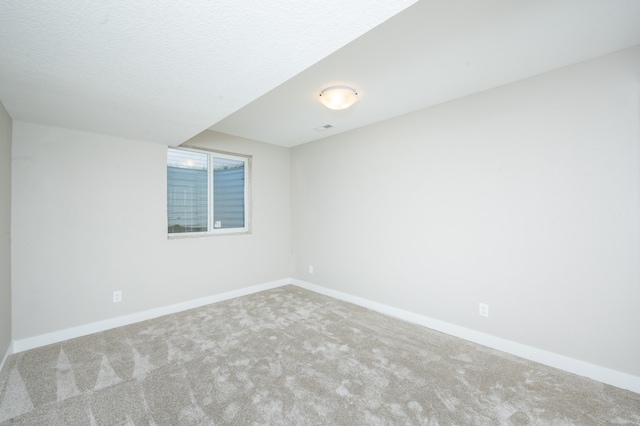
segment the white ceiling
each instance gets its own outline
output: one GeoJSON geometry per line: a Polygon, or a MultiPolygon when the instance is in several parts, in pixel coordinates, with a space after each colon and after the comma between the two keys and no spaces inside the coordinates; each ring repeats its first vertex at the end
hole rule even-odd
{"type": "Polygon", "coordinates": [[[272,89],[413,3],[416,0],[312,0],[308,1],[288,0],[192,0],[185,2],[170,0],[96,0],[0,0],[0,99],[13,119],[95,132],[174,145],[181,143],[272,89]]]}
{"type": "Polygon", "coordinates": [[[411,6],[415,0],[319,0],[304,2],[293,0],[258,1],[196,0],[181,3],[173,0],[97,1],[0,0],[0,99],[13,119],[176,145],[207,128],[226,133],[285,146],[293,146],[474,93],[634,45],[640,44],[640,0],[423,0],[411,6]],[[356,87],[361,99],[352,109],[337,112],[325,109],[316,100],[321,89],[338,83],[356,87]],[[321,132],[313,130],[328,123],[335,127],[321,132]]]}
{"type": "Polygon", "coordinates": [[[325,137],[501,85],[628,47],[640,44],[640,0],[422,0],[213,126],[212,130],[285,146],[292,146],[325,137]],[[360,101],[349,110],[331,111],[322,106],[317,99],[321,90],[332,85],[349,85],[359,92],[360,101]],[[330,123],[333,128],[320,132],[314,129],[330,123]]]}

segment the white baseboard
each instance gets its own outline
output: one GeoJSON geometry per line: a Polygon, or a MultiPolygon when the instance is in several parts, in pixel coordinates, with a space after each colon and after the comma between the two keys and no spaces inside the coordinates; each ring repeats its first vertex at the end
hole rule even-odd
{"type": "Polygon", "coordinates": [[[640,377],[621,372],[519,343],[462,327],[411,312],[359,297],[337,291],[296,279],[292,279],[291,284],[322,294],[367,308],[410,322],[504,352],[542,364],[559,369],[617,387],[640,393],[640,377]]]}
{"type": "Polygon", "coordinates": [[[292,283],[290,278],[279,280],[219,294],[141,312],[122,316],[79,326],[19,340],[13,341],[13,352],[16,353],[83,336],[163,316],[210,304],[275,288],[292,283]]]}
{"type": "Polygon", "coordinates": [[[291,284],[322,294],[367,308],[438,331],[552,367],[635,392],[640,394],[640,377],[621,372],[515,342],[445,322],[363,298],[327,288],[296,279],[288,278],[279,280],[155,309],[114,318],[54,332],[14,341],[10,346],[0,364],[1,372],[9,355],[31,349],[75,338],[194,308],[291,284]]]}
{"type": "Polygon", "coordinates": [[[0,363],[0,377],[2,377],[2,375],[3,369],[8,358],[8,357],[14,353],[14,347],[13,342],[11,342],[8,347],[6,352],[0,363]]]}

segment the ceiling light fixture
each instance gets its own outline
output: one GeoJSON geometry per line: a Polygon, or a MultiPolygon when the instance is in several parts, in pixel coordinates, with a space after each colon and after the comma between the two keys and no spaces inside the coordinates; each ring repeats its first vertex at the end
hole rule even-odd
{"type": "Polygon", "coordinates": [[[320,96],[320,102],[329,109],[336,110],[342,110],[348,108],[358,101],[358,93],[353,88],[345,86],[332,86],[321,91],[320,96]]]}

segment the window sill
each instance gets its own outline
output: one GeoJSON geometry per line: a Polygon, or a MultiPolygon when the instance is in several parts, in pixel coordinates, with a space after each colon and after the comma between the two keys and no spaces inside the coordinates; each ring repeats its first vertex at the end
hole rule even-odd
{"type": "Polygon", "coordinates": [[[250,230],[231,230],[233,231],[217,232],[202,232],[180,233],[167,234],[167,239],[171,240],[176,239],[198,238],[207,237],[234,236],[241,235],[248,235],[252,233],[250,230]]]}

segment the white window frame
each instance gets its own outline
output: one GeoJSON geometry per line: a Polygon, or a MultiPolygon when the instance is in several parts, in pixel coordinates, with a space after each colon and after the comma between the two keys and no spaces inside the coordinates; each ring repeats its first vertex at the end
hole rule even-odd
{"type": "Polygon", "coordinates": [[[208,230],[204,232],[190,232],[168,233],[168,215],[167,218],[167,234],[169,239],[209,236],[220,235],[247,234],[251,233],[251,218],[252,214],[251,201],[251,180],[252,156],[241,154],[203,148],[179,147],[169,147],[169,149],[196,152],[202,154],[208,154],[208,160],[207,170],[208,178],[208,230]],[[214,172],[213,161],[216,157],[244,162],[245,179],[244,180],[244,226],[235,228],[216,228],[214,218],[214,172]]]}

